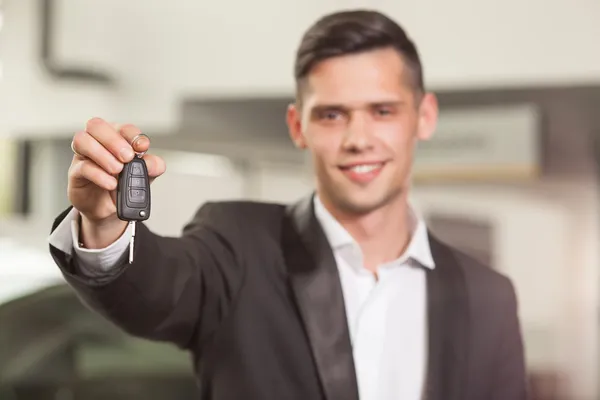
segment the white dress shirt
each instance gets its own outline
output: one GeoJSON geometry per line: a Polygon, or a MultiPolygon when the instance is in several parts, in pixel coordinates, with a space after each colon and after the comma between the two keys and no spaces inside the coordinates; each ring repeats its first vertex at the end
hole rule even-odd
{"type": "MultiPolygon", "coordinates": [[[[425,268],[434,268],[434,261],[430,251],[427,229],[423,220],[410,210],[411,240],[404,255],[397,260],[378,266],[378,279],[364,267],[361,249],[349,234],[325,208],[316,195],[314,201],[315,213],[332,248],[338,267],[344,298],[360,396],[360,400],[421,400],[425,382],[427,353],[427,301],[425,268]]],[[[85,249],[78,246],[79,229],[77,211],[73,209],[50,236],[49,240],[52,245],[69,254],[74,250],[79,258],[82,273],[95,277],[101,276],[113,267],[127,250],[131,233],[129,229],[114,243],[105,249],[85,249]]]]}
{"type": "Polygon", "coordinates": [[[341,280],[361,400],[422,400],[426,372],[427,346],[427,298],[425,268],[434,268],[434,261],[430,250],[427,229],[423,220],[411,210],[410,216],[411,240],[405,253],[397,260],[378,266],[378,279],[364,267],[363,256],[360,247],[351,236],[326,209],[315,195],[315,213],[333,250],[341,280]]]}

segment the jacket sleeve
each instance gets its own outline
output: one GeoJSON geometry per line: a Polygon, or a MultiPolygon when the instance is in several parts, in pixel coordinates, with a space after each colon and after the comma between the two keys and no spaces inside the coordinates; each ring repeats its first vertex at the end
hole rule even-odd
{"type": "MultiPolygon", "coordinates": [[[[49,251],[68,283],[86,305],[130,334],[147,339],[172,342],[181,348],[193,346],[196,339],[201,340],[215,329],[226,313],[239,288],[243,273],[239,255],[236,251],[236,241],[240,230],[236,228],[237,220],[217,203],[207,203],[199,209],[194,218],[184,227],[181,237],[165,237],[152,233],[144,223],[138,223],[137,228],[133,264],[128,264],[128,257],[122,257],[117,266],[96,277],[81,273],[76,252],[66,253],[51,245],[49,251]]],[[[71,209],[67,209],[53,222],[53,231],[71,209]]]]}

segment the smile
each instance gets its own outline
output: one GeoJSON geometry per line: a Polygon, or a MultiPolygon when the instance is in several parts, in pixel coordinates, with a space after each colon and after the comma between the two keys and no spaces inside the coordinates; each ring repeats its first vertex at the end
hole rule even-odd
{"type": "Polygon", "coordinates": [[[351,180],[357,183],[362,183],[362,184],[370,182],[378,176],[385,164],[384,162],[378,162],[376,163],[371,163],[357,164],[349,166],[344,166],[340,167],[341,171],[351,180]]]}
{"type": "Polygon", "coordinates": [[[375,164],[366,164],[356,165],[349,168],[351,170],[356,173],[362,174],[363,173],[368,173],[381,168],[383,165],[383,163],[379,163],[375,164]]]}

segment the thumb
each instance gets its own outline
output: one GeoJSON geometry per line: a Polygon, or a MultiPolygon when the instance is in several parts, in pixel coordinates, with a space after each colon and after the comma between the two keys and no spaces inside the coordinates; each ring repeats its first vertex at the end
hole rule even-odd
{"type": "Polygon", "coordinates": [[[152,154],[147,154],[143,156],[144,160],[148,169],[148,174],[151,179],[162,175],[166,170],[166,164],[164,160],[160,157],[152,154]]]}

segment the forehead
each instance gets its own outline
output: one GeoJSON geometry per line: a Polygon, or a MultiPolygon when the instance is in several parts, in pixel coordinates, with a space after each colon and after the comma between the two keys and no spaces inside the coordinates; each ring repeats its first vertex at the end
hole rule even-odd
{"type": "Polygon", "coordinates": [[[303,102],[308,108],[321,104],[331,104],[360,105],[371,103],[406,100],[412,94],[409,82],[409,73],[400,55],[394,49],[383,49],[331,58],[319,63],[309,74],[303,102]]]}

